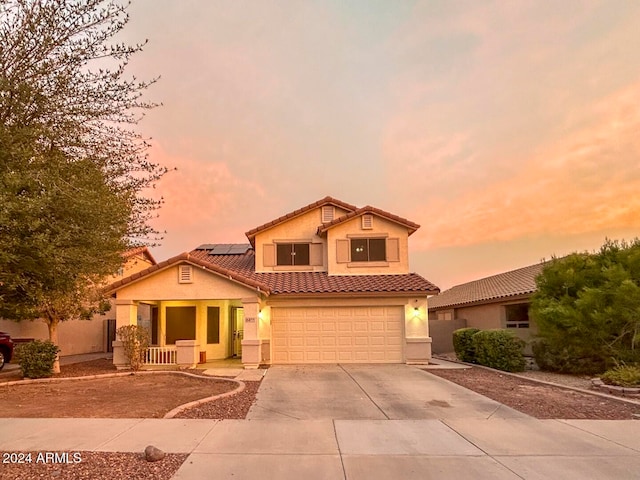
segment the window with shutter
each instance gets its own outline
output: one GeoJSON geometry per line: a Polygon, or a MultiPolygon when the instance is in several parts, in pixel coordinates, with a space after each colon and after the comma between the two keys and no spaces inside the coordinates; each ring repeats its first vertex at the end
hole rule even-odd
{"type": "Polygon", "coordinates": [[[178,282],[181,283],[191,283],[193,282],[192,273],[192,266],[190,265],[180,265],[178,269],[178,282]]]}
{"type": "Polygon", "coordinates": [[[361,217],[361,221],[362,229],[373,229],[373,216],[371,215],[364,215],[361,217]]]}

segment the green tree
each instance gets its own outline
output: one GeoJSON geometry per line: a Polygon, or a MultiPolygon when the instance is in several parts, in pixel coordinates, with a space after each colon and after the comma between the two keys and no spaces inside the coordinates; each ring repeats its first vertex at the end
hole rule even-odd
{"type": "Polygon", "coordinates": [[[538,289],[532,298],[531,313],[538,327],[540,341],[535,350],[540,362],[549,369],[579,373],[598,373],[619,362],[640,362],[640,239],[631,243],[607,241],[596,254],[576,253],[560,259],[553,259],[545,268],[537,280],[538,289]]]}
{"type": "Polygon", "coordinates": [[[167,171],[147,158],[148,142],[134,129],[144,111],[156,105],[142,100],[143,93],[155,80],[144,82],[125,78],[125,68],[131,56],[142,49],[143,44],[130,46],[112,41],[128,22],[127,6],[114,1],[94,0],[0,0],[0,316],[16,320],[42,318],[48,325],[51,340],[56,344],[58,322],[76,318],[87,318],[107,305],[99,289],[106,276],[115,273],[122,263],[121,253],[133,243],[153,239],[157,234],[149,223],[161,202],[144,194],[167,171]]]}

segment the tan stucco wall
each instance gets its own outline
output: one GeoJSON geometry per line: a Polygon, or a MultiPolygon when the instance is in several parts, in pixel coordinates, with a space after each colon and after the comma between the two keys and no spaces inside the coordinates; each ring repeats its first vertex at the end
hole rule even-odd
{"type": "Polygon", "coordinates": [[[329,229],[327,233],[328,271],[329,275],[358,275],[381,274],[404,274],[409,273],[408,248],[408,233],[407,228],[374,215],[373,222],[373,229],[362,230],[361,225],[361,217],[357,217],[329,229]],[[337,239],[348,239],[350,235],[365,238],[369,238],[385,236],[389,238],[399,238],[399,262],[375,262],[375,267],[365,262],[338,263],[336,249],[337,239]]]}
{"type": "MultiPolygon", "coordinates": [[[[264,272],[279,271],[278,267],[264,267],[263,245],[281,241],[296,241],[323,244],[323,265],[314,267],[310,266],[304,269],[308,271],[326,271],[327,267],[326,246],[326,240],[316,235],[318,227],[322,224],[321,217],[322,208],[318,207],[290,220],[275,226],[256,235],[255,240],[255,244],[256,272],[264,272]]],[[[347,211],[335,206],[334,218],[344,215],[347,211]]]]}
{"type": "MultiPolygon", "coordinates": [[[[60,355],[70,355],[99,352],[105,351],[105,320],[110,317],[97,315],[93,320],[71,320],[60,323],[58,327],[58,340],[61,350],[60,355]]],[[[15,322],[7,320],[0,320],[0,330],[9,333],[12,338],[30,338],[40,340],[49,340],[48,326],[41,320],[15,322]]]]}

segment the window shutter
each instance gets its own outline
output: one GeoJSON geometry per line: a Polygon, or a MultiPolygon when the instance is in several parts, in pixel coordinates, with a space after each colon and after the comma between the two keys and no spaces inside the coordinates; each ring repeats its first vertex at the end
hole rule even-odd
{"type": "Polygon", "coordinates": [[[323,244],[319,243],[311,243],[309,246],[309,260],[310,258],[309,264],[312,266],[323,266],[323,244]]]}
{"type": "Polygon", "coordinates": [[[181,283],[191,283],[193,282],[192,273],[192,266],[190,265],[179,265],[178,270],[178,282],[181,283]]]}
{"type": "Polygon", "coordinates": [[[373,216],[371,215],[363,215],[361,218],[361,222],[362,229],[373,229],[373,216]]]}
{"type": "Polygon", "coordinates": [[[263,265],[266,267],[271,267],[276,265],[276,249],[274,244],[264,244],[263,247],[263,265]]]}
{"type": "Polygon", "coordinates": [[[336,242],[336,259],[337,263],[345,263],[349,262],[350,258],[350,244],[348,239],[338,239],[336,242]]]}
{"type": "Polygon", "coordinates": [[[387,261],[392,262],[400,262],[399,245],[399,238],[387,238],[387,261]]]}
{"type": "Polygon", "coordinates": [[[330,206],[323,206],[322,209],[322,223],[328,223],[334,220],[334,207],[329,205],[330,206]]]}

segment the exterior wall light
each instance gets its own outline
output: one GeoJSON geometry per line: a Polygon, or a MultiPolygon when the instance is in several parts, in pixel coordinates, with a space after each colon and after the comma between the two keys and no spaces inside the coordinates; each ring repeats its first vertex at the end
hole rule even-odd
{"type": "Polygon", "coordinates": [[[259,310],[258,314],[258,318],[261,320],[263,319],[264,315],[262,311],[263,310],[259,310]]]}

